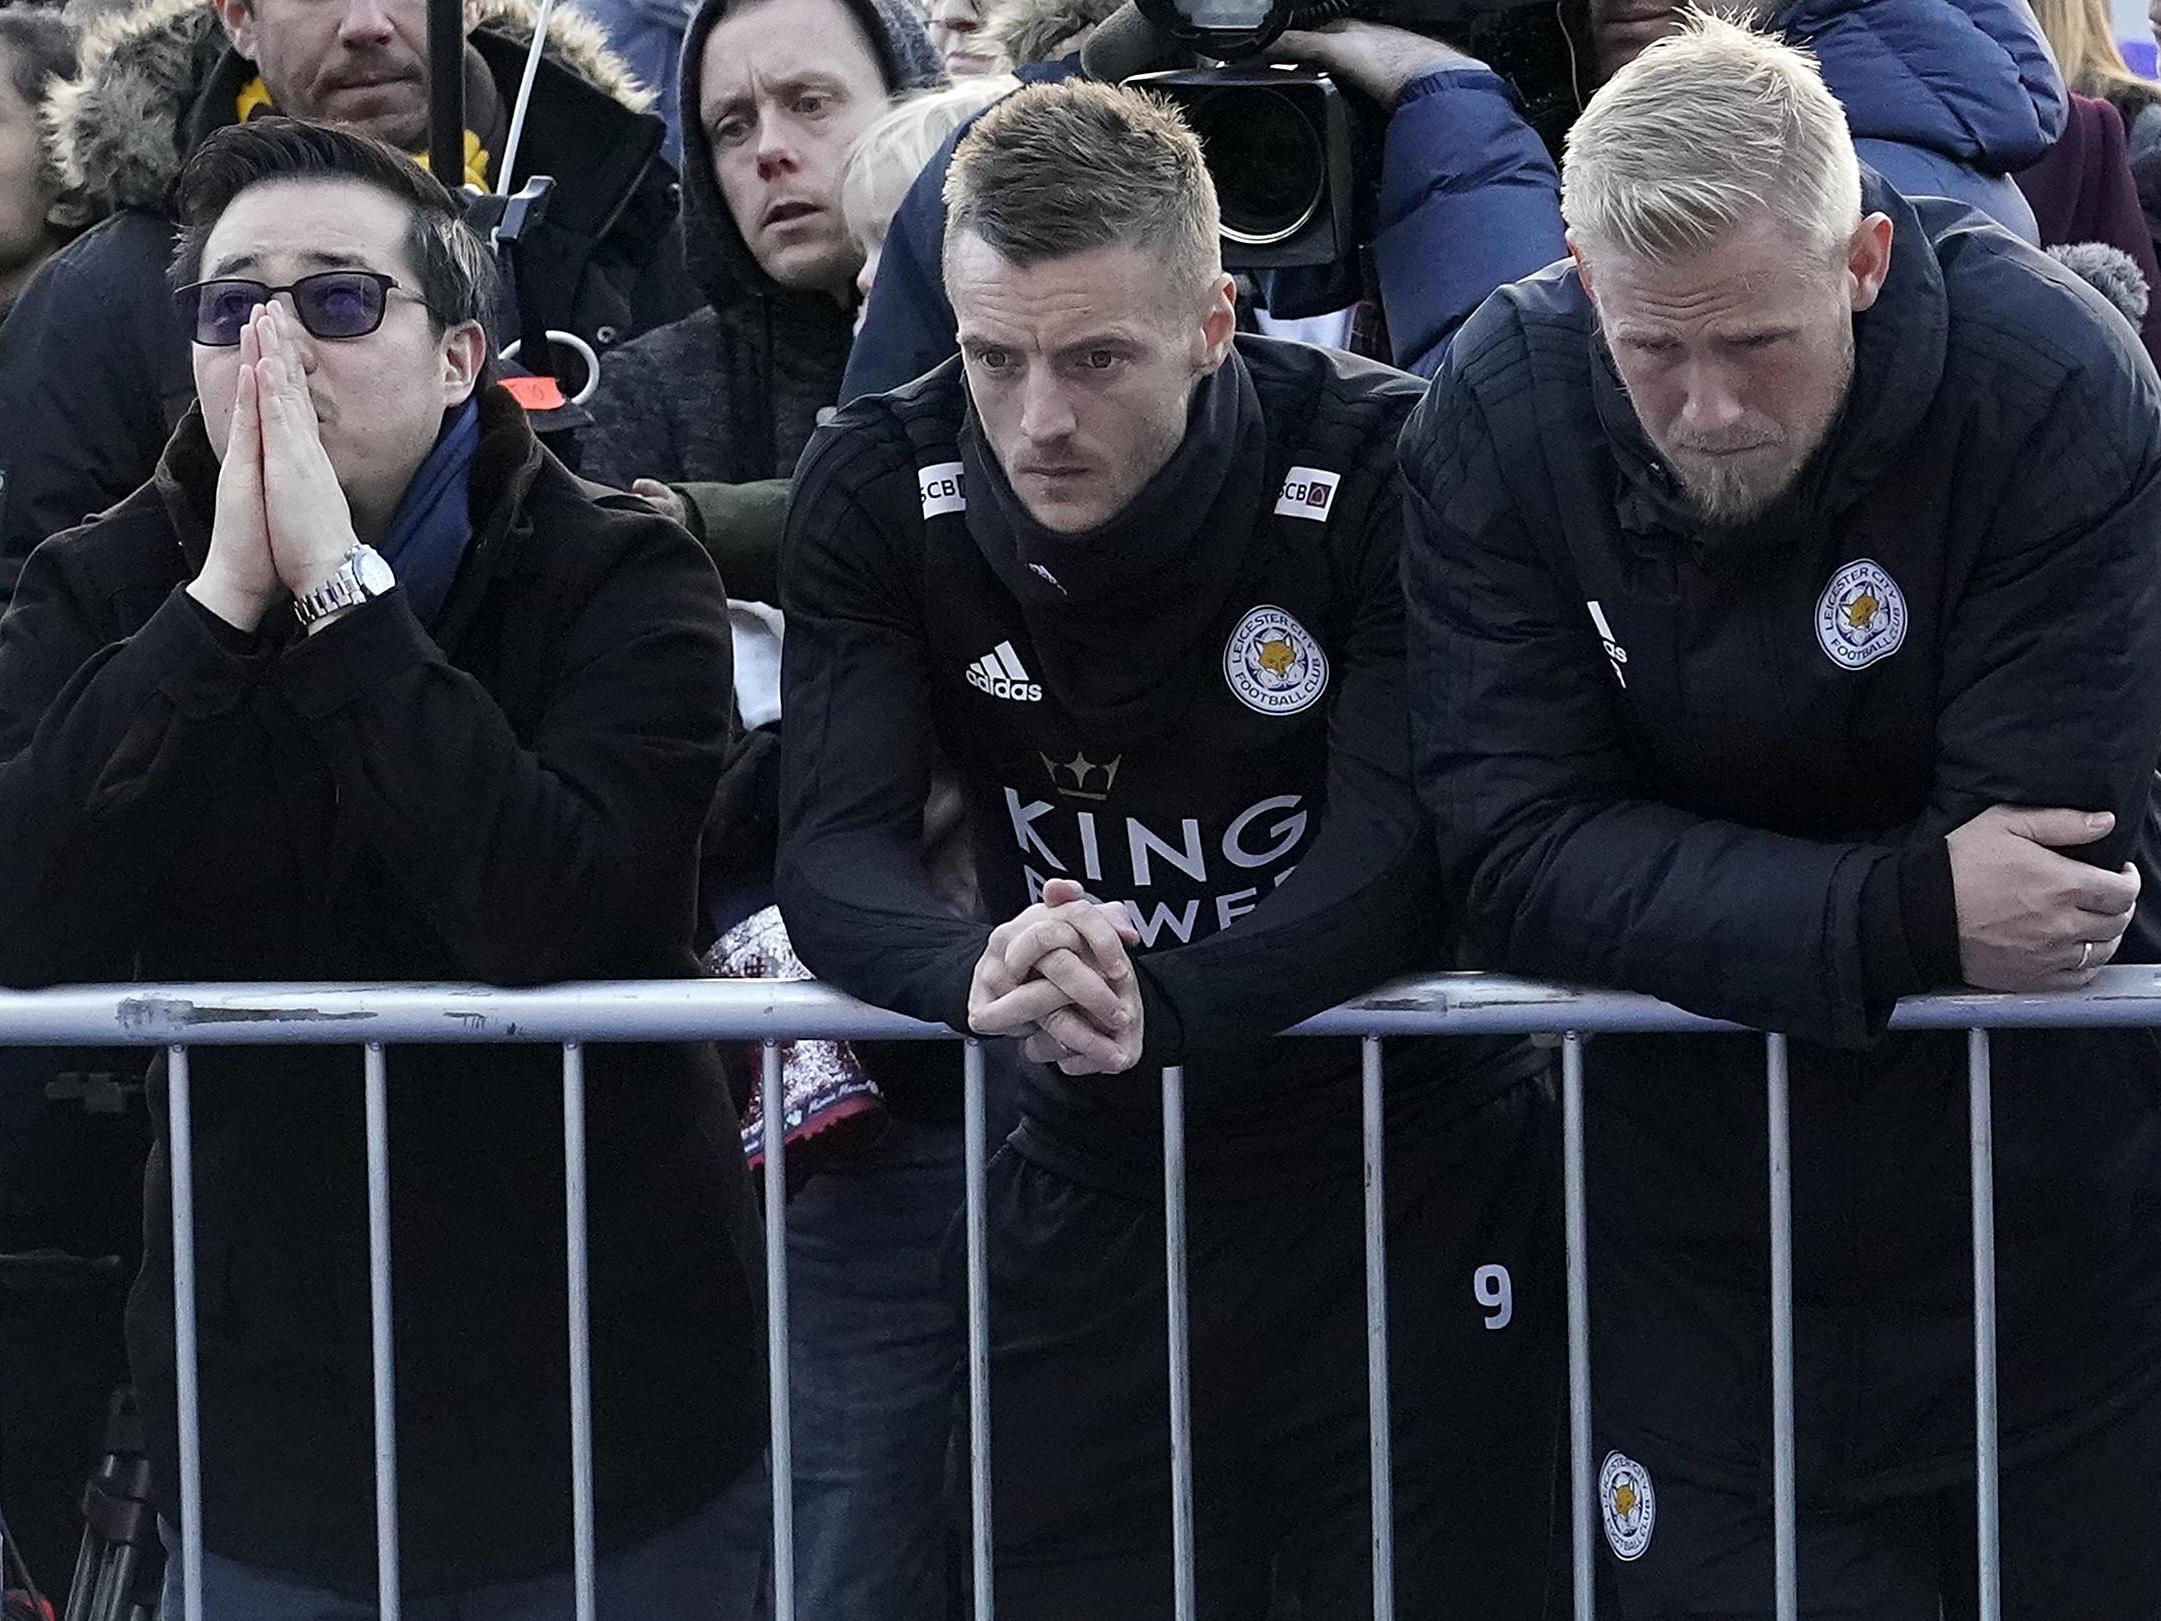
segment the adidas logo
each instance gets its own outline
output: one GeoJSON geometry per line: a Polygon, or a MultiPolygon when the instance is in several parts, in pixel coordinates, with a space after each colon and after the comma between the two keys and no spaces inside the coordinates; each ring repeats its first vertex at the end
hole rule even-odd
{"type": "Polygon", "coordinates": [[[1039,702],[1042,697],[1042,688],[1028,676],[1010,641],[1000,643],[993,651],[968,665],[964,673],[969,684],[993,697],[1024,702],[1039,702]]]}

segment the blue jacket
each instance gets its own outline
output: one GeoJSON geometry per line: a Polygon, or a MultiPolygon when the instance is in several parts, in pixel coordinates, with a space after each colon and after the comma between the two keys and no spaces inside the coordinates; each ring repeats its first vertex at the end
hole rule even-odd
{"type": "MultiPolygon", "coordinates": [[[[2056,66],[2023,0],[1798,0],[1775,18],[1788,37],[1817,51],[1828,84],[1846,106],[1861,157],[1905,194],[1951,196],[1974,205],[2029,241],[2038,240],[2032,213],[2008,175],[2038,159],[2063,131],[2068,107],[2056,66]]],[[[1430,378],[1456,329],[1493,289],[1533,273],[1565,254],[1557,172],[1503,79],[1481,66],[1469,64],[1431,72],[1410,84],[1386,130],[1373,258],[1397,364],[1430,378]]],[[[920,375],[954,353],[954,319],[940,279],[944,175],[956,136],[927,166],[891,224],[864,325],[851,356],[841,398],[886,391],[920,375]]],[[[1280,286],[1270,301],[1279,314],[1315,313],[1288,304],[1280,286]]],[[[1074,69],[1062,66],[1023,73],[1027,78],[1061,78],[1074,69]]]]}
{"type": "MultiPolygon", "coordinates": [[[[1397,364],[1428,377],[1440,364],[1448,337],[1494,288],[1536,271],[1564,254],[1556,169],[1503,79],[1486,68],[1469,62],[1426,74],[1409,85],[1386,129],[1373,253],[1397,364]]],[[[956,133],[920,176],[890,225],[863,328],[851,354],[842,400],[896,388],[954,354],[954,316],[941,284],[940,251],[945,221],[942,188],[956,133]]],[[[1291,307],[1280,294],[1270,302],[1280,313],[1311,314],[1315,309],[1291,307]]],[[[1023,74],[1037,80],[1066,77],[1070,66],[1023,74]]]]}
{"type": "Polygon", "coordinates": [[[1860,157],[1904,195],[1943,195],[1973,204],[2030,242],[2038,240],[2033,215],[2008,175],[2038,160],[2063,132],[2069,104],[2056,66],[2024,0],[1799,0],[1776,13],[1775,25],[1792,41],[1817,53],[1828,85],[1846,107],[1860,157]]]}

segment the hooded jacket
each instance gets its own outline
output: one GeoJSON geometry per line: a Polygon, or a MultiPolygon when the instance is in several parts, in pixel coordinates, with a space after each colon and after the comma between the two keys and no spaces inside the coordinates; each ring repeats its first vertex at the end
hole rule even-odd
{"type": "MultiPolygon", "coordinates": [[[[590,411],[595,424],[581,433],[580,471],[597,481],[625,488],[639,476],[670,482],[738,484],[790,476],[822,410],[836,404],[852,336],[852,311],[824,292],[784,289],[758,264],[719,190],[700,107],[699,75],[687,74],[681,86],[684,151],[683,232],[685,259],[706,308],[624,346],[608,359],[590,411]]],[[[939,83],[942,71],[920,20],[896,0],[844,0],[875,47],[891,92],[939,83]]],[[[686,37],[684,61],[698,62],[728,0],[705,0],[686,37]]]]}
{"type": "MultiPolygon", "coordinates": [[[[730,662],[717,579],[690,540],[637,502],[580,485],[541,445],[507,394],[489,391],[470,475],[472,541],[432,631],[397,588],[309,637],[282,611],[243,637],[184,594],[208,547],[218,469],[198,410],[185,419],[151,480],[113,511],[39,549],[0,628],[0,982],[493,981],[689,977],[696,844],[725,751],[730,662]]],[[[570,1538],[560,1060],[552,1047],[402,1046],[387,1055],[402,1548],[415,1587],[476,1585],[562,1567],[570,1538]]],[[[372,1592],[373,1542],[366,1181],[359,1055],[349,1047],[213,1047],[192,1056],[205,1541],[224,1556],[372,1592]]],[[[701,1508],[760,1454],[765,1413],[755,1226],[733,1110],[708,1043],[594,1048],[589,1153],[596,1501],[604,1545],[632,1543],[701,1508]]],[[[160,1131],[146,1177],[146,1259],[129,1304],[128,1336],[162,1514],[176,1515],[175,1375],[166,1111],[160,1080],[150,1109],[160,1131]]]]}
{"type": "MultiPolygon", "coordinates": [[[[116,502],[146,480],[194,394],[188,344],[166,294],[165,273],[174,242],[167,195],[186,160],[210,133],[235,121],[234,97],[254,74],[200,0],[154,0],[103,20],[88,34],[77,79],[55,90],[46,113],[61,174],[102,220],[41,268],[0,329],[0,420],[11,425],[0,459],[0,604],[10,595],[23,560],[39,541],[116,502]]],[[[656,157],[664,126],[645,111],[650,99],[576,10],[555,10],[514,177],[548,173],[558,182],[546,219],[520,261],[527,292],[550,326],[575,331],[600,350],[681,309],[650,273],[675,211],[673,174],[656,157]]],[[[523,71],[535,13],[529,0],[484,0],[469,48],[508,108],[523,71]]]]}
{"type": "MultiPolygon", "coordinates": [[[[1413,512],[1405,548],[1415,763],[1472,936],[1507,971],[1652,994],[1704,1015],[1789,1034],[1802,1488],[1819,1503],[1942,1485],[1972,1470],[1970,1197],[1965,1043],[1957,1033],[1883,1033],[1897,997],[1957,983],[1961,960],[1946,834],[1995,804],[2112,811],[2111,836],[2075,853],[2106,869],[2136,859],[2154,895],[2154,791],[2161,722],[2161,384],[2123,319],[2076,276],[1953,202],[1904,200],[1871,177],[1863,205],[1893,220],[1892,266],[1876,303],[1854,320],[1855,376],[1837,426],[1786,497],[1752,525],[1701,525],[1632,411],[1573,266],[1561,265],[1498,293],[1465,329],[1402,441],[1413,512]]],[[[1722,1490],[1752,1490],[1769,1477],[1762,1041],[1715,1037],[1601,1037],[1591,1050],[1594,1322],[1610,1351],[1599,1362],[1606,1445],[1648,1444],[1722,1490]]],[[[1993,1042],[2005,1462],[2075,1439],[2161,1377],[2161,1042],[2152,1031],[1999,1032],[1993,1042]]],[[[2161,919],[2148,899],[2117,960],[2161,961],[2161,919]]]]}

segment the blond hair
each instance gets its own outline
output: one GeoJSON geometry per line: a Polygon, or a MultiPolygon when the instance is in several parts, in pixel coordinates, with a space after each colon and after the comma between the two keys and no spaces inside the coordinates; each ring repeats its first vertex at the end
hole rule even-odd
{"type": "Polygon", "coordinates": [[[972,231],[1013,264],[1024,266],[1118,244],[1137,244],[1158,254],[1172,277],[1199,289],[1221,273],[1219,204],[1199,140],[1173,105],[1157,95],[1129,88],[1071,79],[1028,86],[1009,96],[980,119],[957,146],[945,183],[947,263],[956,237],[972,231]]]}
{"type": "Polygon", "coordinates": [[[966,77],[945,87],[904,93],[858,135],[850,151],[840,184],[840,205],[849,234],[867,249],[879,245],[904,196],[946,138],[969,118],[1019,87],[1019,81],[1008,74],[966,77]]]}
{"type": "Polygon", "coordinates": [[[2134,74],[2123,56],[2113,34],[2113,23],[2107,0],[2033,0],[2033,11],[2057,60],[2065,83],[2073,92],[2105,99],[2127,92],[2150,100],[2161,93],[2153,83],[2134,74]]]}
{"type": "Polygon", "coordinates": [[[1769,215],[1826,255],[1843,249],[1860,221],[1860,169],[1843,109],[1824,84],[1812,54],[1718,16],[1691,10],[1680,32],[1652,44],[1596,92],[1569,134],[1563,166],[1563,212],[1573,244],[1588,259],[1605,250],[1664,263],[1706,248],[1749,219],[1769,215]]]}

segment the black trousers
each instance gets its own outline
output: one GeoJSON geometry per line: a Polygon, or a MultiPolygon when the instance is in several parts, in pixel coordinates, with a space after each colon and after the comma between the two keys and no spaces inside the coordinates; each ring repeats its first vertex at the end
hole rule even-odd
{"type": "MultiPolygon", "coordinates": [[[[1434,1132],[1397,1131],[1386,1167],[1397,1613],[1400,1618],[1536,1618],[1546,1613],[1564,1512],[1555,1471],[1565,1432],[1564,1292],[1560,1250],[1558,1113],[1548,1087],[1534,1083],[1434,1132]]],[[[990,1172],[994,1546],[999,1615],[1025,1621],[1150,1621],[1173,1613],[1163,1211],[1159,1203],[1118,1197],[1059,1177],[1007,1149],[990,1172]]],[[[1362,1188],[1355,1158],[1333,1180],[1286,1195],[1192,1203],[1188,1214],[1198,1611],[1208,1621],[1258,1621],[1269,1614],[1349,1621],[1371,1613],[1370,1481],[1362,1188]]]]}
{"type": "MultiPolygon", "coordinates": [[[[2153,1621],[2161,1616],[2161,1394],[2156,1392],[2098,1433],[2053,1454],[2000,1471],[2001,1613],[2011,1621],[2153,1621]]],[[[1797,1585],[1800,1615],[1817,1621],[1968,1621],[1976,1615],[1976,1501],[1970,1485],[1844,1513],[1802,1514],[1797,1524],[1797,1585]]],[[[1600,1613],[1638,1621],[1717,1617],[1745,1621],[1774,1616],[1772,1507],[1767,1497],[1723,1494],[1659,1475],[1660,1464],[1648,1452],[1639,1462],[1655,1483],[1655,1515],[1647,1539],[1621,1528],[1621,1546],[1643,1548],[1634,1560],[1617,1560],[1610,1540],[1602,1552],[1612,1596],[1600,1613]]]]}

